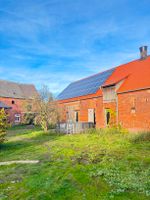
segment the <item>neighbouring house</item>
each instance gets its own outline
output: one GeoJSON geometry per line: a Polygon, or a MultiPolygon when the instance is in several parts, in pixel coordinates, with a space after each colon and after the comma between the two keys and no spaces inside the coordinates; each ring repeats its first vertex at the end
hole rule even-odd
{"type": "Polygon", "coordinates": [[[32,102],[34,97],[38,94],[36,89],[34,85],[28,84],[22,84],[8,81],[2,80],[0,80],[0,109],[4,108],[6,110],[9,115],[9,121],[13,124],[18,124],[22,123],[23,117],[27,110],[25,107],[26,105],[32,107],[32,102]]]}
{"type": "Polygon", "coordinates": [[[61,111],[61,123],[72,122],[93,122],[94,125],[99,128],[108,126],[110,124],[121,124],[125,128],[136,130],[150,130],[150,56],[147,55],[147,46],[142,46],[144,47],[140,47],[140,58],[136,60],[130,62],[113,68],[108,70],[83,79],[72,83],[66,88],[58,95],[58,101],[61,111]]]}

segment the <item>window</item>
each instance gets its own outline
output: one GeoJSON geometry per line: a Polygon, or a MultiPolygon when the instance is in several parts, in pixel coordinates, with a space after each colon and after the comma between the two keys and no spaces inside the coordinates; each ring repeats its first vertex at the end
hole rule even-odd
{"type": "Polygon", "coordinates": [[[15,114],[15,123],[20,123],[20,114],[15,114]]]}
{"type": "Polygon", "coordinates": [[[110,87],[106,88],[103,88],[103,100],[106,101],[112,101],[116,99],[116,96],[115,87],[110,87]]]}
{"type": "Polygon", "coordinates": [[[131,109],[131,114],[135,114],[136,113],[136,109],[137,108],[133,107],[131,109]]]}
{"type": "Polygon", "coordinates": [[[79,120],[78,111],[75,111],[75,122],[78,122],[79,120]]]}
{"type": "Polygon", "coordinates": [[[15,104],[15,102],[16,101],[12,100],[12,104],[15,104]]]}

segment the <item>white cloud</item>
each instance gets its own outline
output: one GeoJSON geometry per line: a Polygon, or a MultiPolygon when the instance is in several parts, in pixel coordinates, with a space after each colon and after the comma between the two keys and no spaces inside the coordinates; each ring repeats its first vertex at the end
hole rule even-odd
{"type": "Polygon", "coordinates": [[[25,82],[30,82],[36,84],[38,88],[43,84],[49,85],[51,91],[57,93],[63,89],[67,84],[83,77],[129,61],[138,57],[138,47],[142,44],[150,44],[150,27],[149,25],[150,15],[137,16],[133,14],[136,9],[128,5],[129,1],[112,1],[106,0],[102,2],[98,0],[75,0],[77,1],[69,0],[50,0],[41,1],[43,0],[9,1],[6,5],[6,1],[1,5],[0,12],[0,67],[0,76],[14,81],[25,82]]]}

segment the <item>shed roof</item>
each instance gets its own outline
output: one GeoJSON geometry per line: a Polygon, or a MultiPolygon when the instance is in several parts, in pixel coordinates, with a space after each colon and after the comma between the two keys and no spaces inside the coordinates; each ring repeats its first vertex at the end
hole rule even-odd
{"type": "Polygon", "coordinates": [[[100,86],[104,84],[104,83],[110,75],[111,75],[115,68],[108,70],[94,75],[77,81],[72,83],[67,87],[59,94],[57,98],[58,100],[62,100],[72,98],[96,93],[100,86]]]}
{"type": "Polygon", "coordinates": [[[38,94],[36,89],[34,85],[30,84],[23,84],[7,81],[4,80],[0,80],[0,97],[4,97],[17,98],[29,99],[34,97],[34,96],[38,94]]]}
{"type": "Polygon", "coordinates": [[[4,108],[5,109],[9,109],[12,108],[1,101],[0,102],[0,109],[4,108]]]}

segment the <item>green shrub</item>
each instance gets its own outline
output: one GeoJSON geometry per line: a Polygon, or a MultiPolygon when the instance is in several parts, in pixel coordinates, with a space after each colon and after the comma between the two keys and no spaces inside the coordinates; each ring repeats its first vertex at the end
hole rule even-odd
{"type": "Polygon", "coordinates": [[[7,121],[7,114],[6,114],[4,109],[1,109],[0,112],[0,144],[4,142],[5,140],[6,133],[6,129],[7,129],[9,125],[7,121]]]}

